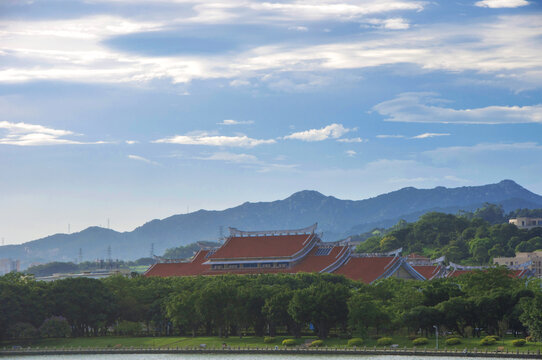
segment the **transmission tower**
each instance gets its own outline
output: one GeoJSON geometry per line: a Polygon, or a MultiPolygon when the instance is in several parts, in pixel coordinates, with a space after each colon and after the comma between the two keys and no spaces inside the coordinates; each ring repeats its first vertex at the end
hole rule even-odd
{"type": "Polygon", "coordinates": [[[150,254],[150,256],[151,258],[155,256],[154,249],[154,243],[151,243],[150,254]]]}
{"type": "Polygon", "coordinates": [[[79,248],[79,254],[78,256],[79,264],[81,264],[83,259],[83,253],[82,248],[79,248]]]}

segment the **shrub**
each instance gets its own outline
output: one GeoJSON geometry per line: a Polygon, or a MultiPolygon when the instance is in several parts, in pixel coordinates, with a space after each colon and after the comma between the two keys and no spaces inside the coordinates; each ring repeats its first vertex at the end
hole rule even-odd
{"type": "Polygon", "coordinates": [[[393,342],[392,338],[388,337],[382,337],[377,340],[377,345],[382,346],[391,345],[393,342]]]}
{"type": "Polygon", "coordinates": [[[296,345],[296,341],[293,339],[286,339],[282,341],[282,345],[285,346],[292,346],[296,345]]]}
{"type": "Polygon", "coordinates": [[[313,341],[310,345],[310,347],[318,347],[323,346],[324,343],[323,340],[317,340],[313,341]]]}
{"type": "Polygon", "coordinates": [[[485,346],[494,345],[497,341],[495,338],[490,336],[487,336],[480,340],[479,345],[485,346]]]}
{"type": "Polygon", "coordinates": [[[528,342],[535,342],[535,340],[533,336],[528,336],[524,339],[528,342]]]}
{"type": "Polygon", "coordinates": [[[64,338],[70,336],[71,332],[71,328],[68,322],[65,317],[59,316],[53,316],[43,321],[45,322],[40,326],[39,330],[41,337],[48,338],[64,338]]]}
{"type": "Polygon", "coordinates": [[[427,338],[421,337],[414,340],[413,341],[413,345],[417,346],[424,345],[428,344],[429,340],[427,338]]]}
{"type": "Polygon", "coordinates": [[[526,340],[524,339],[517,339],[512,341],[513,346],[518,347],[524,346],[526,344],[526,340]]]}
{"type": "Polygon", "coordinates": [[[453,345],[457,345],[461,343],[461,339],[456,337],[454,337],[446,339],[445,344],[450,346],[453,345]]]}
{"type": "Polygon", "coordinates": [[[497,341],[501,339],[500,338],[498,335],[489,335],[486,337],[490,337],[493,338],[497,341]]]}
{"type": "Polygon", "coordinates": [[[276,339],[273,337],[268,336],[264,337],[264,343],[274,343],[276,339]]]}
{"type": "Polygon", "coordinates": [[[11,338],[18,339],[29,339],[38,337],[38,332],[36,328],[32,324],[23,322],[18,322],[8,328],[8,334],[11,338]]]}
{"type": "Polygon", "coordinates": [[[353,338],[349,340],[348,339],[347,345],[351,347],[356,346],[361,346],[363,342],[363,339],[359,338],[353,338]]]}

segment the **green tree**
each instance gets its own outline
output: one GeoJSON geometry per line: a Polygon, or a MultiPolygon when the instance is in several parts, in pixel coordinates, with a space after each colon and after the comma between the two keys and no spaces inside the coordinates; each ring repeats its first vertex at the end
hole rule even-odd
{"type": "Polygon", "coordinates": [[[168,318],[172,321],[173,325],[181,329],[181,334],[183,330],[187,330],[191,331],[192,336],[196,336],[197,331],[202,322],[202,319],[200,313],[196,311],[196,305],[199,295],[195,292],[184,291],[180,293],[172,295],[166,302],[166,311],[168,318]]]}
{"type": "Polygon", "coordinates": [[[400,247],[400,243],[398,239],[394,236],[392,235],[388,235],[384,237],[383,237],[380,242],[380,250],[385,252],[388,251],[394,250],[400,247]]]}
{"type": "Polygon", "coordinates": [[[341,284],[335,284],[323,281],[306,288],[295,292],[289,305],[288,312],[293,319],[299,323],[306,323],[311,322],[314,326],[318,334],[319,338],[326,339],[330,329],[338,324],[342,324],[346,323],[348,313],[347,302],[349,295],[349,291],[347,287],[341,284]]]}
{"type": "Polygon", "coordinates": [[[524,326],[528,328],[529,332],[536,340],[541,341],[542,339],[542,294],[538,293],[535,297],[531,298],[524,297],[521,301],[521,308],[523,312],[520,316],[520,319],[524,326]]]}
{"type": "Polygon", "coordinates": [[[67,337],[71,335],[71,328],[66,318],[59,316],[53,316],[46,319],[40,327],[39,330],[40,336],[46,338],[63,338],[67,337]]]}

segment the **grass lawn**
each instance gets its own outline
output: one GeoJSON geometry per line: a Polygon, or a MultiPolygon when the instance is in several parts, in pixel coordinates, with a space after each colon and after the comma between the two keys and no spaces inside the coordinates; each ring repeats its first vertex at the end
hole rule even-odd
{"type": "MultiPolygon", "coordinates": [[[[139,337],[106,336],[102,337],[89,337],[33,340],[1,342],[0,347],[16,345],[36,347],[97,347],[101,348],[121,346],[126,347],[176,347],[197,346],[204,343],[209,347],[219,347],[224,343],[230,346],[253,347],[259,347],[280,345],[282,340],[290,337],[277,336],[272,344],[265,344],[262,337],[249,336],[241,338],[237,337],[220,338],[216,337],[139,337]]],[[[499,346],[512,351],[542,350],[542,343],[528,343],[522,347],[514,347],[511,342],[517,338],[508,337],[491,346],[480,346],[478,338],[472,338],[462,339],[462,343],[454,346],[445,346],[443,339],[439,339],[439,349],[460,349],[469,348],[487,349],[494,352],[499,346]]],[[[331,338],[324,341],[324,346],[335,347],[346,347],[347,339],[331,338]]],[[[402,336],[393,336],[393,343],[403,347],[413,348],[412,341],[402,336]]],[[[363,346],[371,347],[376,346],[376,339],[368,339],[364,341],[363,346]]],[[[316,340],[316,337],[304,337],[295,340],[301,345],[310,340],[316,340]]],[[[435,339],[430,337],[427,348],[435,348],[435,339]]],[[[422,348],[426,346],[418,346],[422,348]]]]}

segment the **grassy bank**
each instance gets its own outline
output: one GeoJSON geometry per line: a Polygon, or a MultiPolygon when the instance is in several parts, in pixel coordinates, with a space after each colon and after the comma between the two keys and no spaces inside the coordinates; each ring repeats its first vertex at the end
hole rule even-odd
{"type": "MultiPolygon", "coordinates": [[[[108,336],[106,337],[88,337],[53,339],[42,339],[22,341],[6,341],[0,343],[0,347],[10,347],[14,345],[37,347],[59,348],[80,347],[86,348],[91,347],[97,348],[118,347],[175,347],[198,346],[205,343],[208,347],[220,347],[225,342],[228,346],[259,347],[280,345],[283,339],[290,338],[278,336],[273,343],[264,343],[262,337],[247,336],[242,338],[236,337],[221,338],[217,337],[134,337],[108,336]]],[[[490,346],[480,346],[478,338],[472,338],[462,339],[462,343],[454,346],[445,346],[443,339],[439,339],[439,348],[458,349],[471,349],[475,348],[494,351],[501,347],[510,351],[542,350],[542,343],[528,343],[522,347],[514,347],[511,342],[518,338],[508,337],[490,346]]],[[[345,347],[348,341],[344,339],[332,338],[324,341],[324,346],[333,347],[345,347]]],[[[398,344],[401,348],[405,347],[412,348],[412,341],[404,337],[397,336],[392,338],[394,344],[398,344]]],[[[362,346],[382,348],[382,346],[377,346],[375,339],[366,339],[362,346]]],[[[302,345],[311,340],[316,340],[316,337],[304,337],[296,340],[298,345],[302,345]]],[[[430,338],[426,348],[435,348],[435,338],[430,338]]],[[[426,346],[417,346],[421,349],[426,346]]]]}

